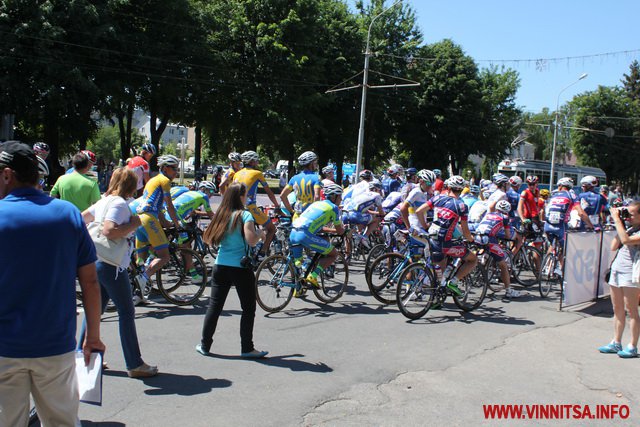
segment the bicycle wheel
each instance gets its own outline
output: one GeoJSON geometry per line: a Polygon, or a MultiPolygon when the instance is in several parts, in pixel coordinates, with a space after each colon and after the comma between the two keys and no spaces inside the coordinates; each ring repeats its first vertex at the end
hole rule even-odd
{"type": "Polygon", "coordinates": [[[464,293],[460,296],[453,295],[454,302],[458,307],[464,311],[471,311],[479,307],[485,298],[488,286],[487,273],[486,269],[481,264],[477,264],[476,268],[468,275],[463,279],[460,288],[464,293]]]}
{"type": "Polygon", "coordinates": [[[276,254],[268,257],[260,263],[256,271],[256,298],[258,303],[262,309],[268,312],[273,313],[280,311],[289,303],[292,297],[295,284],[295,279],[291,264],[285,255],[276,254]]]}
{"type": "Polygon", "coordinates": [[[512,265],[513,276],[516,282],[526,287],[529,287],[539,283],[540,279],[540,272],[538,267],[542,261],[542,256],[538,249],[532,246],[523,246],[514,257],[512,265]]]}
{"type": "Polygon", "coordinates": [[[169,302],[176,305],[181,306],[194,304],[203,293],[207,283],[207,268],[205,263],[201,256],[191,249],[185,248],[176,248],[174,253],[170,253],[170,261],[156,273],[156,279],[158,288],[163,297],[169,302]],[[190,260],[191,262],[191,269],[186,268],[190,260]]]}
{"type": "Polygon", "coordinates": [[[378,244],[372,247],[372,248],[367,256],[365,263],[365,276],[367,275],[372,263],[380,256],[387,252],[387,245],[383,243],[382,244],[378,244]]]}
{"type": "Polygon", "coordinates": [[[435,294],[438,285],[430,268],[421,263],[414,263],[405,268],[400,275],[396,291],[396,299],[397,305],[401,313],[406,317],[412,320],[419,319],[427,313],[434,299],[435,294]]]}
{"type": "Polygon", "coordinates": [[[380,256],[373,262],[369,272],[365,276],[370,292],[375,299],[385,304],[392,304],[396,302],[396,286],[402,272],[408,263],[403,255],[396,253],[387,253],[380,256]]]}
{"type": "Polygon", "coordinates": [[[546,298],[549,294],[551,290],[558,281],[555,271],[557,263],[557,260],[554,254],[546,254],[543,259],[542,263],[541,272],[541,279],[539,283],[539,288],[540,294],[542,298],[546,298]]]}
{"type": "Polygon", "coordinates": [[[495,260],[490,255],[485,268],[486,269],[488,286],[490,290],[494,293],[498,292],[504,289],[504,285],[501,281],[501,271],[495,260]]]}
{"type": "Polygon", "coordinates": [[[320,280],[321,288],[319,289],[313,288],[313,292],[319,300],[325,303],[329,303],[334,302],[342,296],[346,288],[348,282],[349,274],[348,266],[342,254],[338,252],[338,256],[333,264],[325,269],[320,276],[321,282],[320,280]]]}

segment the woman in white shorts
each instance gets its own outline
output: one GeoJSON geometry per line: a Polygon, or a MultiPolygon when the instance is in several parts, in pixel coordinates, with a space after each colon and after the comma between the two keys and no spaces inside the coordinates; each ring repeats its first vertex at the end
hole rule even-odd
{"type": "Polygon", "coordinates": [[[611,250],[619,250],[612,264],[609,282],[612,306],[614,311],[614,339],[608,344],[598,348],[601,353],[614,353],[623,358],[633,358],[638,357],[637,345],[640,332],[640,321],[638,307],[640,292],[640,277],[634,277],[633,264],[636,254],[640,249],[640,202],[633,202],[626,209],[629,215],[628,223],[632,227],[626,230],[624,222],[621,218],[621,210],[626,208],[611,208],[611,213],[617,232],[617,237],[612,241],[611,250]],[[621,341],[626,319],[625,306],[630,318],[631,339],[629,345],[623,350],[621,341]]]}

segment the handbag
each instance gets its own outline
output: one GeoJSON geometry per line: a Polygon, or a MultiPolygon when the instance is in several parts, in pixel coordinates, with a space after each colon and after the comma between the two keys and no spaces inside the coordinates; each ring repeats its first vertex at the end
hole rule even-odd
{"type": "Polygon", "coordinates": [[[245,249],[245,256],[242,257],[240,261],[241,266],[245,268],[251,269],[255,268],[255,260],[250,252],[249,247],[246,241],[244,229],[244,221],[242,217],[243,212],[240,212],[241,228],[241,234],[243,241],[245,249]]]}
{"type": "Polygon", "coordinates": [[[108,211],[109,207],[116,197],[114,197],[108,202],[103,210],[101,218],[95,217],[93,222],[89,223],[87,227],[90,236],[95,246],[97,256],[99,260],[113,266],[120,267],[124,258],[128,255],[129,243],[127,239],[123,237],[118,239],[110,239],[103,235],[104,221],[104,217],[108,211]]]}

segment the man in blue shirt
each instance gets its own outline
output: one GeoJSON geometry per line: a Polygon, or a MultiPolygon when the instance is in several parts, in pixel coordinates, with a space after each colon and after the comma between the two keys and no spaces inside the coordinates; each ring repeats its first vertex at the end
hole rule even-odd
{"type": "Polygon", "coordinates": [[[322,185],[319,176],[316,171],[318,163],[318,159],[315,153],[308,151],[299,156],[298,162],[303,169],[301,172],[291,178],[288,184],[281,193],[280,197],[282,202],[289,212],[295,212],[298,216],[309,206],[316,201],[320,201],[320,192],[322,185]],[[296,202],[293,208],[289,202],[288,196],[292,191],[296,194],[296,202]]]}
{"type": "MultiPolygon", "coordinates": [[[[583,192],[579,194],[578,198],[583,209],[594,227],[598,227],[604,223],[604,211],[607,205],[607,198],[601,194],[596,193],[594,190],[598,183],[597,179],[593,176],[586,176],[581,179],[581,184],[583,192]]],[[[581,220],[579,228],[581,230],[585,230],[586,226],[585,222],[581,220]]]]}
{"type": "Polygon", "coordinates": [[[37,159],[30,146],[12,141],[0,145],[0,263],[0,382],[0,426],[27,426],[31,393],[43,425],[59,425],[72,426],[76,424],[79,401],[75,370],[76,324],[75,278],[79,277],[88,327],[83,350],[86,364],[92,351],[104,351],[105,347],[100,338],[100,292],[95,265],[96,256],[95,249],[78,209],[69,202],[53,199],[35,188],[39,180],[37,159]]]}

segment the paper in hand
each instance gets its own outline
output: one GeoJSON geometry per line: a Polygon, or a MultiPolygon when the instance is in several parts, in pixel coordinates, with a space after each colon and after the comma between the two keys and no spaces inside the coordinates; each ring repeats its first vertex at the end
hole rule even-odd
{"type": "Polygon", "coordinates": [[[81,351],[76,353],[76,372],[79,389],[80,402],[101,406],[102,402],[102,354],[96,352],[91,354],[89,364],[85,366],[84,356],[81,351]]]}

